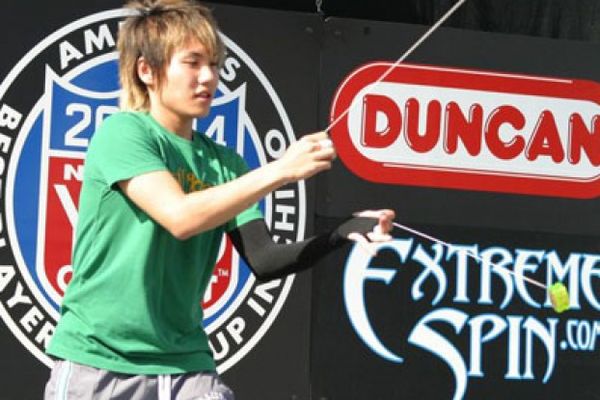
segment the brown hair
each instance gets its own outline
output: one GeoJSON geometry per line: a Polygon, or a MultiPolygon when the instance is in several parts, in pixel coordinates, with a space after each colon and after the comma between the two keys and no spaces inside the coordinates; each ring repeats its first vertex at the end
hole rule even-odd
{"type": "Polygon", "coordinates": [[[164,80],[164,73],[173,53],[191,39],[196,39],[205,46],[210,58],[220,66],[224,57],[224,46],[219,36],[216,23],[209,9],[192,0],[131,0],[124,6],[132,11],[132,15],[126,18],[120,29],[117,47],[119,52],[119,73],[122,90],[120,102],[121,108],[127,110],[140,110],[147,111],[150,107],[147,87],[140,79],[137,72],[137,61],[141,56],[147,61],[157,82],[159,88],[164,80]]]}

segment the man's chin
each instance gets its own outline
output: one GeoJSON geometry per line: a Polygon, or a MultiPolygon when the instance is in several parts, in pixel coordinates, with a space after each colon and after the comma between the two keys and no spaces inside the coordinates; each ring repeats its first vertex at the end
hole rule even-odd
{"type": "Polygon", "coordinates": [[[209,108],[204,108],[201,110],[196,111],[190,114],[194,118],[203,118],[209,115],[210,110],[210,106],[209,108]]]}

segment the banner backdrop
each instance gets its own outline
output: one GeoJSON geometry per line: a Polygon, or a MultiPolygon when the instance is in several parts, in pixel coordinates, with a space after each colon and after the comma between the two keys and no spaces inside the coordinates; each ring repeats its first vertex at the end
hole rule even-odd
{"type": "Polygon", "coordinates": [[[417,226],[422,230],[450,241],[450,248],[398,231],[393,242],[382,247],[379,256],[372,258],[358,248],[331,256],[322,268],[315,272],[315,314],[312,358],[314,395],[329,399],[396,398],[457,399],[516,399],[568,397],[586,399],[594,398],[598,385],[594,378],[598,363],[598,288],[599,238],[471,228],[417,226]],[[565,282],[571,297],[570,310],[562,315],[554,312],[544,289],[526,282],[523,275],[547,285],[558,280],[565,282]],[[465,252],[474,252],[484,261],[478,262],[467,256],[465,252]]]}
{"type": "MultiPolygon", "coordinates": [[[[483,128],[494,110],[502,105],[511,106],[522,113],[526,125],[517,129],[515,121],[499,128],[506,144],[519,135],[530,140],[545,108],[553,113],[562,146],[568,148],[570,112],[561,117],[547,104],[541,103],[541,99],[558,98],[552,106],[569,107],[573,101],[561,102],[558,94],[545,94],[538,90],[537,98],[513,90],[514,95],[503,93],[526,85],[518,82],[509,87],[499,84],[485,88],[481,82],[489,73],[512,77],[524,76],[526,81],[545,80],[554,82],[580,80],[597,85],[600,80],[597,44],[484,33],[442,28],[413,53],[406,63],[416,66],[465,70],[471,75],[454,84],[454,89],[467,94],[467,102],[448,91],[456,77],[427,73],[441,82],[437,88],[431,78],[427,82],[417,73],[409,76],[400,70],[397,77],[411,79],[421,86],[419,94],[409,90],[396,92],[404,115],[407,100],[414,97],[422,110],[418,117],[425,119],[429,100],[438,100],[441,106],[440,117],[443,126],[447,106],[454,102],[466,119],[476,118],[478,103],[482,106],[480,126],[476,136],[483,137],[481,151],[475,156],[466,151],[465,140],[459,140],[451,159],[458,165],[436,164],[437,157],[446,154],[443,131],[433,150],[409,153],[413,160],[382,160],[398,164],[420,161],[423,169],[424,159],[431,161],[430,169],[444,172],[462,170],[473,175],[486,169],[487,144],[483,128]],[[531,97],[531,110],[522,104],[523,97],[531,97]],[[471,106],[475,106],[474,116],[469,116],[471,106]]],[[[331,173],[319,177],[318,215],[332,217],[343,217],[360,208],[394,206],[403,222],[484,227],[583,234],[598,234],[598,226],[588,216],[598,214],[600,203],[594,199],[568,198],[568,190],[561,195],[528,196],[502,188],[486,187],[487,180],[510,174],[500,169],[481,176],[479,188],[473,186],[468,190],[438,190],[446,183],[435,181],[434,174],[425,175],[426,184],[416,181],[410,184],[374,183],[356,175],[350,167],[363,159],[345,159],[341,156],[341,161],[331,173]]],[[[393,62],[425,31],[427,27],[331,18],[325,26],[324,51],[322,57],[322,100],[321,119],[323,124],[328,122],[338,89],[349,86],[356,71],[375,62],[393,62]]],[[[547,162],[539,168],[543,171],[553,168],[571,173],[570,163],[565,149],[565,162],[547,163],[551,156],[539,156],[532,165],[539,161],[547,162]]],[[[504,163],[516,169],[524,167],[518,156],[507,161],[497,157],[489,160],[492,164],[504,163]]],[[[401,144],[407,141],[402,133],[390,148],[393,155],[403,154],[401,144]]],[[[598,102],[597,95],[577,106],[586,114],[586,107],[597,107],[598,102]]],[[[594,110],[585,116],[585,125],[590,129],[596,122],[594,110]]],[[[581,164],[586,161],[594,176],[598,175],[597,168],[584,153],[581,164]]],[[[578,178],[574,175],[572,181],[587,182],[593,187],[599,186],[592,178],[578,178]]],[[[355,146],[364,154],[375,147],[355,146]]],[[[422,122],[418,127],[424,135],[426,127],[422,122]]],[[[532,185],[542,181],[541,177],[530,181],[532,185]]],[[[392,75],[388,88],[395,82],[392,75]]],[[[407,170],[397,169],[406,176],[407,170]]],[[[348,152],[345,146],[339,153],[348,152]]],[[[385,93],[385,84],[379,90],[385,93]]],[[[352,129],[354,135],[361,129],[352,129]]],[[[356,111],[349,115],[355,119],[356,111]]],[[[354,81],[358,85],[367,83],[354,81]]]]}
{"type": "MultiPolygon", "coordinates": [[[[57,323],[60,301],[72,273],[70,258],[85,152],[96,127],[118,108],[119,91],[115,45],[122,14],[121,2],[87,2],[74,18],[70,4],[50,3],[38,5],[36,15],[46,15],[51,22],[36,31],[28,18],[30,9],[13,3],[11,13],[5,13],[1,36],[4,40],[17,32],[24,38],[6,46],[2,66],[6,72],[0,85],[0,139],[2,151],[2,236],[0,240],[0,344],[4,355],[0,359],[1,380],[0,399],[40,399],[52,360],[43,352],[57,323]]],[[[320,17],[223,6],[213,6],[228,53],[220,74],[220,82],[210,115],[196,122],[196,129],[239,152],[253,168],[279,157],[293,140],[316,128],[320,17]]],[[[309,398],[308,361],[310,274],[259,283],[225,239],[210,287],[202,303],[205,313],[204,323],[219,371],[241,399],[309,398]]],[[[301,182],[283,187],[260,203],[273,234],[282,242],[301,240],[312,228],[312,188],[301,182]]]]}
{"type": "Polygon", "coordinates": [[[426,28],[396,24],[330,19],[325,26],[322,78],[322,121],[340,119],[331,132],[341,160],[328,175],[318,177],[317,225],[325,230],[355,211],[367,208],[395,208],[399,221],[446,241],[446,246],[396,228],[393,242],[381,247],[379,255],[372,258],[357,247],[343,249],[325,259],[313,273],[313,310],[311,368],[313,399],[467,399],[596,398],[598,386],[593,377],[599,365],[597,345],[599,233],[597,188],[599,136],[598,115],[599,59],[596,45],[442,29],[414,53],[405,66],[393,68],[392,64],[426,28]],[[570,292],[570,310],[560,315],[553,311],[544,288],[562,280],[570,292]],[[542,288],[525,280],[538,280],[542,288]],[[466,254],[475,253],[480,262],[466,254]]]}
{"type": "MultiPolygon", "coordinates": [[[[425,27],[332,18],[325,21],[313,15],[214,5],[228,52],[211,116],[196,123],[197,129],[239,151],[253,168],[279,157],[293,139],[322,128],[349,108],[330,132],[340,156],[333,170],[312,181],[284,187],[260,204],[279,241],[298,240],[315,231],[327,230],[360,208],[395,208],[399,221],[439,236],[451,245],[447,248],[399,230],[374,259],[349,245],[323,258],[315,271],[266,283],[258,283],[225,240],[210,290],[204,300],[205,324],[220,371],[239,399],[466,399],[595,398],[597,386],[591,372],[597,369],[598,223],[597,168],[600,163],[598,92],[600,58],[597,45],[442,29],[417,50],[404,67],[388,68],[424,31],[425,27]],[[544,290],[524,281],[526,276],[545,285],[561,279],[570,291],[572,309],[564,314],[553,313],[544,290]],[[466,250],[476,253],[483,261],[468,259],[466,250]],[[373,85],[381,73],[388,70],[381,85],[373,85]]],[[[63,1],[35,5],[12,1],[4,5],[0,36],[4,54],[0,66],[0,345],[0,400],[40,399],[52,361],[43,352],[56,324],[61,295],[70,278],[70,253],[85,151],[97,124],[116,110],[118,94],[115,42],[122,14],[120,1],[63,1]]]]}

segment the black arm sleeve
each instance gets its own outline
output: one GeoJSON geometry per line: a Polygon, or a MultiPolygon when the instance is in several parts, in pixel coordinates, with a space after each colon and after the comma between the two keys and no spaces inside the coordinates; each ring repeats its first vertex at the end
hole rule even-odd
{"type": "Polygon", "coordinates": [[[333,231],[312,237],[300,242],[285,244],[274,243],[266,225],[264,219],[253,220],[233,230],[228,234],[238,252],[251,268],[259,280],[265,280],[274,279],[310,268],[315,265],[318,260],[332,250],[348,242],[347,235],[352,232],[357,232],[363,234],[370,232],[377,223],[377,219],[365,217],[354,217],[344,222],[333,231]]]}

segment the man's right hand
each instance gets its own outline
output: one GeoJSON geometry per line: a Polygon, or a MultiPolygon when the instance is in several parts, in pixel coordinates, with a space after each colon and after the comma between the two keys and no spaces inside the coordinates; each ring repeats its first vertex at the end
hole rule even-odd
{"type": "Polygon", "coordinates": [[[322,171],[330,169],[332,161],[336,158],[336,152],[329,139],[327,132],[317,132],[317,133],[306,135],[297,141],[292,143],[281,158],[274,162],[280,170],[286,182],[294,182],[299,180],[306,179],[322,171]]]}

